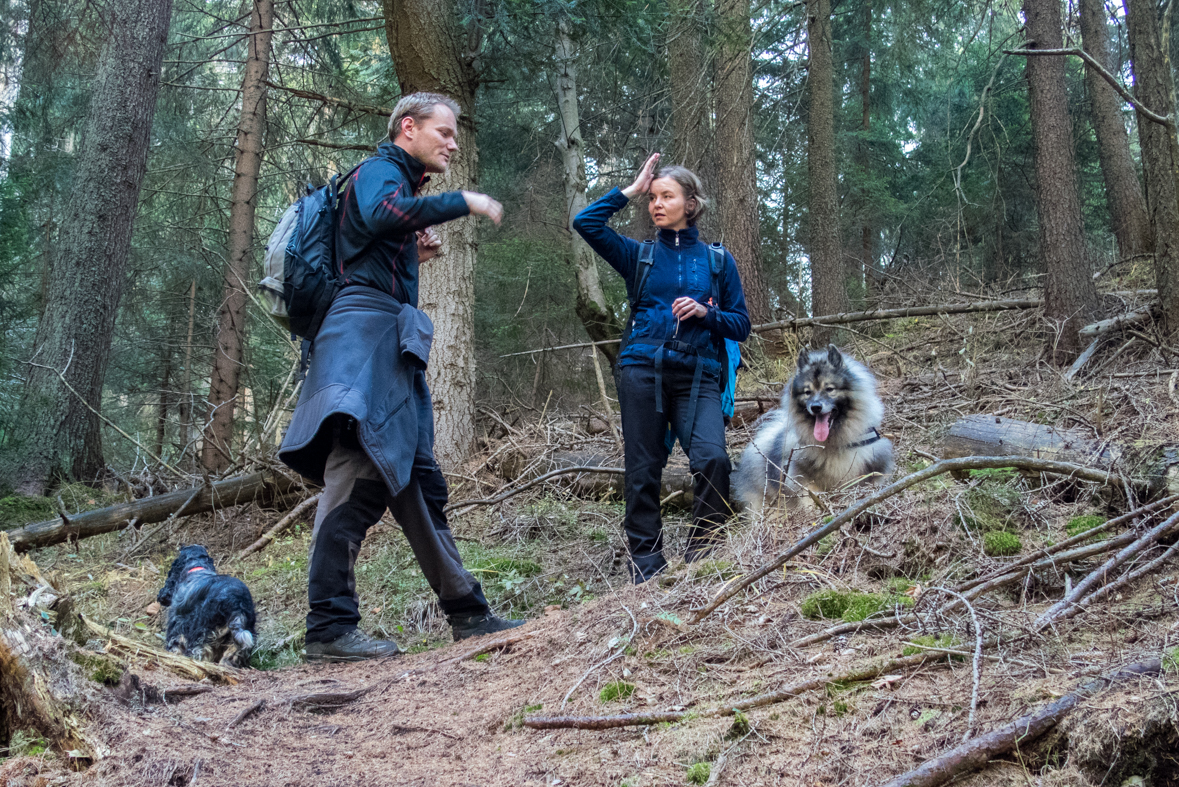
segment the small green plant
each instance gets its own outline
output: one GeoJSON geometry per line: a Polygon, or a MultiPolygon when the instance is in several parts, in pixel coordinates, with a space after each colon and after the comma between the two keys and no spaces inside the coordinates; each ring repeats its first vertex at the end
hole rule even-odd
{"type": "Polygon", "coordinates": [[[1013,486],[987,477],[982,482],[968,490],[963,496],[963,503],[955,516],[955,520],[969,530],[983,533],[1002,530],[1010,530],[1015,526],[1023,508],[1023,502],[1021,492],[1013,486]]]}
{"type": "Polygon", "coordinates": [[[1022,549],[1022,544],[1020,540],[1015,534],[999,530],[984,533],[983,539],[984,552],[989,556],[996,557],[1008,556],[1018,554],[1022,549]]]}
{"type": "Polygon", "coordinates": [[[490,657],[490,654],[486,653],[476,655],[474,660],[477,662],[487,661],[490,657]]]}
{"type": "Polygon", "coordinates": [[[829,589],[813,593],[804,600],[800,607],[801,614],[810,619],[841,619],[847,622],[857,622],[899,604],[903,606],[912,606],[913,599],[905,595],[866,593],[859,591],[840,591],[829,589]]]}
{"type": "MultiPolygon", "coordinates": [[[[938,636],[927,635],[912,637],[911,641],[915,645],[906,645],[902,651],[902,656],[909,656],[924,652],[922,648],[915,646],[920,645],[928,647],[958,649],[962,643],[958,638],[948,632],[938,636]]],[[[965,660],[965,656],[951,656],[951,660],[965,660]]]]}
{"type": "Polygon", "coordinates": [[[1005,482],[1014,479],[1016,471],[1010,468],[983,468],[979,469],[968,470],[970,477],[1005,482]]]}
{"type": "Polygon", "coordinates": [[[628,699],[633,694],[636,689],[636,685],[623,681],[615,681],[607,684],[602,690],[599,695],[602,702],[620,701],[628,699]]]}
{"type": "Polygon", "coordinates": [[[692,575],[695,577],[718,577],[726,580],[737,576],[740,572],[732,562],[721,560],[705,560],[697,563],[692,566],[692,575]]]}
{"type": "Polygon", "coordinates": [[[815,553],[819,556],[824,556],[832,552],[839,543],[841,539],[841,535],[837,533],[830,533],[819,540],[815,548],[815,553]]]}
{"type": "Polygon", "coordinates": [[[48,742],[33,729],[17,730],[11,735],[7,749],[0,748],[4,755],[0,758],[26,756],[30,757],[37,756],[46,752],[49,746],[48,742]]]}
{"type": "Polygon", "coordinates": [[[707,783],[711,774],[711,765],[707,762],[700,762],[689,767],[686,776],[688,784],[703,785],[707,783]]]}
{"type": "Polygon", "coordinates": [[[1104,518],[1099,515],[1091,514],[1074,517],[1069,520],[1065,528],[1067,536],[1071,538],[1094,528],[1104,523],[1104,518]]]}
{"type": "Polygon", "coordinates": [[[1164,671],[1168,673],[1179,673],[1179,647],[1175,647],[1164,652],[1162,660],[1164,671]]]}
{"type": "Polygon", "coordinates": [[[835,716],[841,717],[847,714],[849,710],[849,706],[848,703],[842,700],[835,700],[831,706],[835,716]]]}
{"type": "Polygon", "coordinates": [[[751,727],[750,719],[739,710],[735,712],[732,725],[726,734],[726,738],[732,740],[744,737],[749,734],[751,727]]]}

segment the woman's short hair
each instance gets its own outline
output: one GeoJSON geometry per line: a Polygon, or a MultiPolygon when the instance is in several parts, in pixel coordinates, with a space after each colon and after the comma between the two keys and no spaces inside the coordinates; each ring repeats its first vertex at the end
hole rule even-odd
{"type": "Polygon", "coordinates": [[[685,217],[689,226],[694,226],[699,218],[704,214],[710,204],[704,192],[702,181],[695,173],[685,167],[677,165],[663,166],[655,172],[653,179],[670,178],[679,184],[683,191],[687,207],[685,217]],[[693,200],[695,205],[689,205],[693,200]]]}
{"type": "Polygon", "coordinates": [[[403,96],[396,105],[390,118],[388,126],[388,135],[391,142],[401,133],[401,123],[404,118],[409,117],[413,119],[416,124],[431,117],[436,106],[440,104],[447,106],[454,114],[457,119],[461,112],[459,104],[453,99],[442,94],[426,92],[418,92],[403,96]]]}

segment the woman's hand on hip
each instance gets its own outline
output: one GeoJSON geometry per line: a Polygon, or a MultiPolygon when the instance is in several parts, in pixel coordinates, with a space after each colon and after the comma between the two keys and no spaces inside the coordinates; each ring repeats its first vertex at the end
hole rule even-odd
{"type": "Polygon", "coordinates": [[[639,194],[645,193],[649,190],[653,177],[654,168],[660,158],[660,153],[653,153],[646,161],[635,180],[631,185],[623,189],[622,192],[628,199],[632,199],[639,194]]]}
{"type": "Polygon", "coordinates": [[[703,318],[707,313],[707,307],[704,305],[689,297],[683,296],[675,300],[672,305],[672,311],[677,320],[682,320],[691,317],[703,318]]]}

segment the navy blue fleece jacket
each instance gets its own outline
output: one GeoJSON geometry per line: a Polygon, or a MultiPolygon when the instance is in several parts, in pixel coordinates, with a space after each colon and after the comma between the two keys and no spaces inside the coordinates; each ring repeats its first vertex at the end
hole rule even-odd
{"type": "MultiPolygon", "coordinates": [[[[619,365],[650,365],[661,348],[657,345],[633,341],[637,338],[677,341],[695,346],[713,358],[706,361],[706,368],[715,373],[720,369],[716,358],[721,340],[745,341],[750,331],[750,323],[739,275],[733,256],[725,251],[725,264],[719,279],[720,304],[709,304],[712,291],[711,272],[707,245],[700,241],[695,226],[678,231],[664,229],[659,231],[653,255],[653,264],[642,298],[636,304],[640,243],[619,234],[607,226],[608,219],[628,204],[629,199],[616,188],[588,206],[575,217],[572,226],[601,257],[623,276],[634,317],[631,341],[619,357],[619,365]],[[683,295],[709,307],[706,316],[683,319],[678,329],[671,308],[673,302],[683,295]]],[[[664,360],[689,365],[695,365],[695,356],[668,349],[664,360]]]]}
{"type": "Polygon", "coordinates": [[[351,174],[342,192],[338,239],[338,262],[342,274],[347,269],[346,285],[365,285],[389,294],[402,303],[418,307],[418,252],[415,232],[469,214],[469,209],[461,193],[457,191],[423,197],[416,195],[429,180],[421,163],[402,148],[389,141],[378,146],[377,154],[364,162],[351,174]]]}

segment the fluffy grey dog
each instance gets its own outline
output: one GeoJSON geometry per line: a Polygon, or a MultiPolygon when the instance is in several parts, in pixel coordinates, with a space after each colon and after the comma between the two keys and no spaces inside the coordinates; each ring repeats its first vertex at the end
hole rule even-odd
{"type": "Polygon", "coordinates": [[[755,512],[782,497],[788,506],[811,505],[810,492],[825,492],[838,489],[863,479],[880,484],[895,470],[891,442],[879,433],[884,407],[876,391],[875,379],[865,366],[845,356],[832,344],[825,350],[800,352],[796,374],[783,393],[780,408],[763,426],[743,454],[735,479],[736,497],[755,512]]]}

